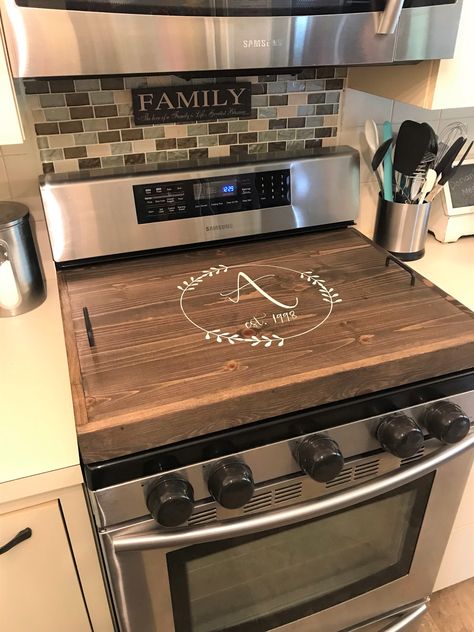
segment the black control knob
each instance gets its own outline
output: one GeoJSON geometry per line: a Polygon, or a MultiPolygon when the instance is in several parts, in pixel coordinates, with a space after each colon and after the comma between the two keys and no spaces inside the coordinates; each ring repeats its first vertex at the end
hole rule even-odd
{"type": "Polygon", "coordinates": [[[254,489],[254,485],[253,476],[250,468],[244,463],[237,461],[225,461],[218,464],[211,472],[208,479],[208,487],[211,495],[219,504],[228,509],[234,509],[242,507],[249,502],[253,495],[254,489]]]}
{"type": "Polygon", "coordinates": [[[302,470],[314,480],[320,482],[329,482],[339,475],[344,465],[344,459],[337,443],[328,437],[318,435],[314,435],[304,439],[297,445],[296,452],[296,458],[302,470]]]}
{"type": "Polygon", "coordinates": [[[424,437],[422,431],[414,419],[405,414],[394,414],[384,418],[377,429],[377,437],[383,449],[400,458],[406,458],[415,455],[422,446],[424,441],[424,437]]]}
{"type": "Polygon", "coordinates": [[[469,431],[470,427],[470,419],[457,404],[447,401],[440,401],[429,407],[425,412],[423,422],[428,431],[442,442],[448,444],[453,444],[458,442],[465,438],[469,431]]]}
{"type": "Polygon", "coordinates": [[[192,513],[194,501],[194,494],[193,489],[188,481],[175,477],[160,479],[147,495],[147,506],[153,518],[161,525],[167,527],[173,527],[181,525],[188,520],[192,513]]]}

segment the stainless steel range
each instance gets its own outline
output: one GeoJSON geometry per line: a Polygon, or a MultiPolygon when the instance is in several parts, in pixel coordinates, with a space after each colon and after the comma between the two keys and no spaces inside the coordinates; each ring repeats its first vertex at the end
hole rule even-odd
{"type": "Polygon", "coordinates": [[[91,178],[46,178],[42,192],[52,246],[64,287],[63,303],[69,340],[76,338],[70,357],[75,393],[84,393],[76,410],[85,477],[119,630],[123,632],[217,632],[401,630],[425,611],[473,458],[474,380],[473,364],[474,326],[472,316],[350,228],[358,205],[358,161],[355,151],[343,148],[292,157],[279,157],[233,166],[225,162],[165,171],[91,178]]]}
{"type": "MultiPolygon", "coordinates": [[[[442,397],[446,393],[472,388],[473,374],[456,379],[440,381],[342,406],[338,412],[322,409],[268,423],[265,445],[240,451],[239,446],[262,442],[247,432],[225,456],[206,459],[206,453],[219,452],[221,441],[235,442],[232,430],[227,436],[200,442],[197,462],[190,456],[192,445],[156,453],[156,463],[162,464],[163,472],[91,491],[91,499],[122,631],[200,632],[285,630],[299,632],[355,630],[379,619],[377,630],[400,630],[425,611],[471,464],[474,433],[467,435],[474,415],[474,390],[442,397]],[[293,426],[301,428],[301,435],[278,441],[273,439],[294,432],[293,426]],[[399,409],[400,401],[424,403],[399,409]],[[190,464],[179,468],[169,467],[173,460],[190,464]],[[365,418],[369,409],[388,411],[365,418]]],[[[101,467],[87,471],[91,488],[101,482],[101,467]]]]}

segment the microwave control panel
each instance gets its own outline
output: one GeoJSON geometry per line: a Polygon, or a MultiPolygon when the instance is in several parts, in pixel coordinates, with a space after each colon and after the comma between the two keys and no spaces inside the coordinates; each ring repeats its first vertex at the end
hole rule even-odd
{"type": "Polygon", "coordinates": [[[137,219],[139,224],[197,217],[283,206],[291,205],[290,178],[290,169],[282,170],[169,182],[133,186],[137,219]]]}

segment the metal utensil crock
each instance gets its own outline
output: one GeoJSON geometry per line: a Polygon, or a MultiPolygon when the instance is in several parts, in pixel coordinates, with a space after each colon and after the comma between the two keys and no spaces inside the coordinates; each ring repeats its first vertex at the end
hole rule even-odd
{"type": "Polygon", "coordinates": [[[46,296],[44,283],[37,252],[29,221],[29,209],[25,205],[13,202],[0,202],[0,317],[7,317],[19,315],[36,307],[44,301],[46,296]]]}
{"type": "Polygon", "coordinates": [[[379,196],[376,225],[374,235],[375,242],[402,260],[409,261],[420,259],[424,255],[429,216],[431,203],[415,204],[407,204],[388,201],[379,196]]]}

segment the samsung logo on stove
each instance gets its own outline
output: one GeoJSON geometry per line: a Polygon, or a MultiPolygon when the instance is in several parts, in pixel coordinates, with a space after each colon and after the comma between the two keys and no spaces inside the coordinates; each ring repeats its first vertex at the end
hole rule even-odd
{"type": "Polygon", "coordinates": [[[206,226],[206,230],[207,232],[211,231],[224,230],[232,229],[234,225],[230,224],[223,224],[221,225],[216,225],[206,226]]]}
{"type": "Polygon", "coordinates": [[[244,48],[266,48],[283,47],[283,40],[279,39],[273,39],[269,40],[265,39],[245,39],[241,41],[244,48]]]}

